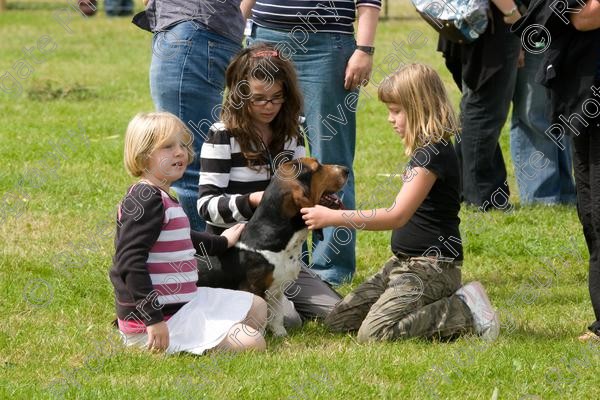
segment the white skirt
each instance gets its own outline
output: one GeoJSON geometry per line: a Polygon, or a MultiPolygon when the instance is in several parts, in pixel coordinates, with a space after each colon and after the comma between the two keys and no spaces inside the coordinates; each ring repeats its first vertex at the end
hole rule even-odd
{"type": "MultiPolygon", "coordinates": [[[[221,342],[232,327],[245,319],[252,304],[253,297],[251,293],[235,290],[199,287],[194,298],[174,314],[166,323],[169,330],[169,346],[166,353],[188,352],[199,355],[216,346],[221,342]]],[[[132,346],[145,347],[147,342],[147,333],[142,334],[123,334],[126,346],[132,346]]]]}

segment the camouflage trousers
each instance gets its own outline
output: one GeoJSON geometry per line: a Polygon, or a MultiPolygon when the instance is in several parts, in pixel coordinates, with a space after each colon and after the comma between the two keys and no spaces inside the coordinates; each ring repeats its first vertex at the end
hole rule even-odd
{"type": "Polygon", "coordinates": [[[326,318],[325,323],[330,330],[337,332],[347,332],[358,331],[358,341],[363,342],[371,340],[391,340],[416,337],[448,339],[472,331],[473,323],[471,312],[463,301],[453,293],[461,287],[461,262],[450,262],[428,257],[413,257],[399,258],[393,255],[378,273],[369,278],[340,301],[326,318]]]}

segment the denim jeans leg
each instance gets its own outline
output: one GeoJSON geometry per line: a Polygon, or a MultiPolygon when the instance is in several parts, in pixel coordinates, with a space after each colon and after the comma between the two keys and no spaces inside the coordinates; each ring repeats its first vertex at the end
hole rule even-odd
{"type": "Polygon", "coordinates": [[[519,188],[521,204],[540,203],[546,204],[569,203],[575,203],[575,190],[572,175],[572,165],[570,153],[570,143],[568,138],[564,137],[557,143],[544,133],[550,125],[546,112],[547,98],[545,88],[535,82],[535,75],[542,61],[543,55],[525,53],[525,67],[519,68],[513,101],[513,109],[510,134],[510,142],[512,159],[515,170],[515,175],[519,188]]]}
{"type": "Polygon", "coordinates": [[[105,13],[109,16],[125,16],[133,14],[134,3],[133,0],[105,0],[105,13]]]}
{"type": "MultiPolygon", "coordinates": [[[[303,36],[293,39],[290,33],[255,26],[249,42],[259,41],[274,43],[283,58],[291,58],[296,68],[304,99],[304,112],[307,119],[306,128],[311,156],[316,157],[321,163],[344,165],[351,171],[346,185],[339,194],[347,208],[353,209],[355,205],[354,175],[352,169],[355,151],[356,135],[356,118],[355,111],[348,108],[345,101],[348,96],[356,92],[348,91],[343,87],[345,66],[355,49],[355,41],[352,35],[325,33],[313,33],[307,37],[303,36]]],[[[335,285],[351,279],[355,270],[355,231],[347,228],[324,228],[322,242],[313,235],[312,261],[309,266],[323,279],[335,285]]]]}
{"type": "Polygon", "coordinates": [[[150,72],[150,84],[152,97],[157,110],[171,112],[180,118],[188,127],[193,134],[195,159],[187,168],[182,178],[173,184],[181,204],[189,219],[192,230],[205,231],[205,223],[197,213],[198,188],[200,167],[199,160],[201,147],[208,133],[209,127],[220,118],[220,110],[224,86],[224,74],[229,61],[242,46],[205,29],[200,25],[191,21],[187,21],[176,25],[167,31],[156,33],[153,42],[153,51],[150,72]]]}
{"type": "Polygon", "coordinates": [[[499,141],[502,128],[507,116],[513,93],[516,76],[516,63],[520,46],[520,39],[507,37],[504,50],[506,63],[486,82],[474,91],[463,83],[463,95],[461,101],[461,118],[462,132],[459,140],[456,144],[462,168],[462,194],[464,202],[480,207],[485,210],[489,208],[507,209],[508,205],[508,185],[506,181],[506,169],[499,141]]]}

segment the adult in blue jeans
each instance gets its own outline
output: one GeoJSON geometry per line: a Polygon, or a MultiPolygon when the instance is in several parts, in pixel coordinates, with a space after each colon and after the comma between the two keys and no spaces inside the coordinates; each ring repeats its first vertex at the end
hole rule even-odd
{"type": "MultiPolygon", "coordinates": [[[[357,0],[351,5],[348,1],[264,0],[254,5],[255,0],[243,0],[241,7],[245,15],[253,17],[248,39],[250,43],[257,41],[273,43],[280,53],[280,57],[290,59],[294,62],[303,94],[307,137],[311,155],[323,163],[343,165],[350,169],[348,181],[341,194],[345,207],[355,209],[355,189],[353,167],[356,138],[356,97],[359,87],[368,82],[373,64],[374,40],[381,4],[381,0],[357,0]],[[357,13],[358,17],[356,40],[354,34],[354,23],[357,13]]],[[[352,279],[355,269],[355,230],[344,228],[323,228],[323,239],[313,236],[312,259],[309,266],[324,280],[335,286],[352,279]]]]}
{"type": "Polygon", "coordinates": [[[550,126],[549,116],[547,112],[547,99],[546,88],[535,82],[535,76],[543,61],[544,54],[533,48],[522,51],[522,64],[518,70],[514,96],[510,135],[510,142],[511,154],[520,195],[521,204],[528,204],[537,203],[549,205],[556,204],[575,204],[576,196],[572,170],[571,142],[567,136],[556,138],[545,133],[550,126]]]}
{"type": "Polygon", "coordinates": [[[205,230],[205,223],[199,216],[197,210],[200,150],[211,125],[219,119],[224,83],[225,70],[231,58],[240,50],[243,36],[244,20],[240,8],[240,0],[205,1],[201,0],[144,0],[146,4],[146,13],[151,29],[154,34],[152,46],[152,59],[150,69],[150,82],[151,94],[156,108],[160,111],[169,111],[183,120],[194,134],[194,149],[196,156],[193,163],[188,166],[183,177],[172,185],[177,193],[180,202],[190,221],[191,229],[201,231],[205,230]]]}

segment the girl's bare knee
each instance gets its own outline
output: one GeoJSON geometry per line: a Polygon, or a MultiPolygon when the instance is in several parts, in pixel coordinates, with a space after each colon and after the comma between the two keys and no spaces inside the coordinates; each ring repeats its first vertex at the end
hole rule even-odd
{"type": "Polygon", "coordinates": [[[243,323],[249,326],[258,331],[262,332],[267,324],[267,314],[268,308],[267,304],[263,298],[254,295],[253,298],[252,304],[246,318],[243,323]]]}
{"type": "MultiPolygon", "coordinates": [[[[256,331],[255,335],[251,336],[249,339],[249,343],[247,348],[248,350],[265,351],[266,349],[266,342],[264,336],[258,331],[256,331]]],[[[251,329],[253,328],[248,328],[251,329]]]]}
{"type": "Polygon", "coordinates": [[[224,339],[221,342],[218,347],[223,350],[238,351],[252,350],[263,351],[266,349],[266,343],[264,338],[260,331],[242,323],[238,323],[231,328],[224,339]]]}

